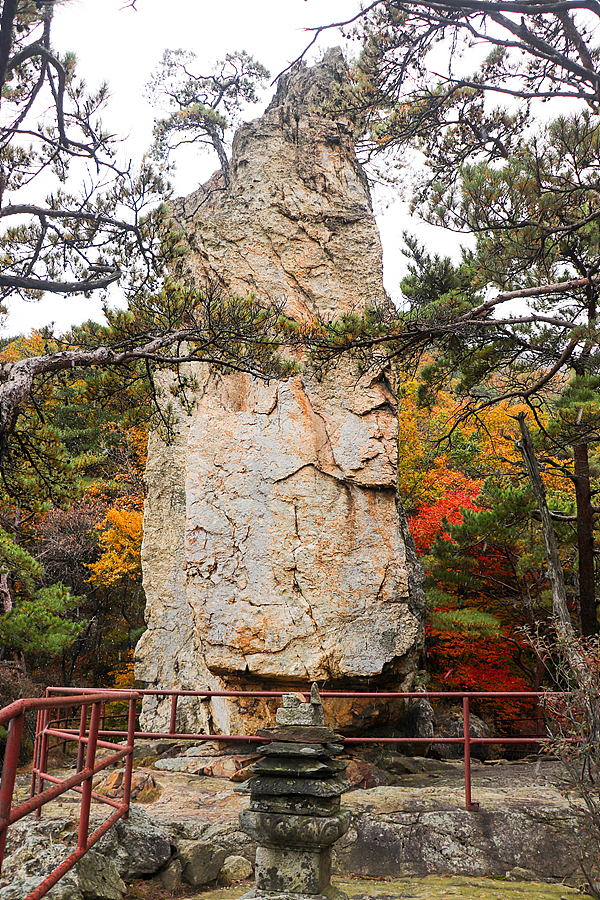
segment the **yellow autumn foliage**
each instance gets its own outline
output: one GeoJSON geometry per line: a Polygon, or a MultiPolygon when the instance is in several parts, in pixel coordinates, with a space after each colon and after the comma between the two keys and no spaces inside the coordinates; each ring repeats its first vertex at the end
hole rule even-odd
{"type": "Polygon", "coordinates": [[[0,352],[0,360],[2,363],[19,361],[23,359],[42,355],[49,351],[46,341],[39,330],[32,330],[28,336],[20,336],[10,341],[0,352]]]}
{"type": "Polygon", "coordinates": [[[141,510],[116,507],[109,510],[99,527],[103,530],[99,539],[102,550],[100,558],[88,566],[92,574],[90,580],[92,584],[108,586],[125,578],[136,579],[141,576],[141,552],[143,516],[141,510]]]}

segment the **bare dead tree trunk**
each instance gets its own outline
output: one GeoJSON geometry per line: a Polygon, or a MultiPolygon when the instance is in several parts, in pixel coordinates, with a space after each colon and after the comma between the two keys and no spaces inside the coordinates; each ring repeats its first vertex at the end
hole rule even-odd
{"type": "Polygon", "coordinates": [[[516,444],[522,455],[527,473],[535,496],[541,518],[542,532],[545,548],[547,575],[552,594],[553,613],[559,628],[569,639],[574,637],[571,619],[568,611],[563,571],[558,552],[549,509],[547,503],[545,487],[542,480],[538,462],[534,450],[530,434],[525,421],[525,413],[519,413],[518,418],[522,439],[516,444]]]}
{"type": "Polygon", "coordinates": [[[590,636],[598,633],[597,610],[595,584],[593,517],[594,513],[592,504],[587,443],[583,442],[573,446],[577,520],[578,558],[579,562],[579,599],[581,631],[584,636],[590,636]]]}
{"type": "Polygon", "coordinates": [[[11,611],[13,604],[8,581],[8,574],[5,573],[0,576],[0,598],[2,603],[3,613],[6,614],[11,611]]]}

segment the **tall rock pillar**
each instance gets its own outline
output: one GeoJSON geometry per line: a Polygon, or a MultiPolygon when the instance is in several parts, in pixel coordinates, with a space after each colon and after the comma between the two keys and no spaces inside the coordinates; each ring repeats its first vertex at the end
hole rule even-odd
{"type": "MultiPolygon", "coordinates": [[[[418,566],[407,544],[404,514],[396,499],[397,420],[395,395],[384,372],[360,376],[348,360],[319,379],[307,374],[267,385],[245,374],[223,375],[199,365],[194,372],[198,385],[194,411],[178,410],[178,434],[168,447],[156,434],[150,438],[143,553],[148,628],[137,648],[137,675],[153,688],[284,688],[316,681],[330,689],[410,689],[422,627],[418,566]]],[[[300,318],[317,314],[333,316],[387,301],[382,282],[381,248],[366,180],[355,156],[350,123],[328,117],[324,104],[333,84],[347,76],[341,51],[331,51],[313,69],[299,65],[280,80],[274,99],[262,117],[241,127],[234,138],[228,188],[204,187],[176,204],[176,216],[188,232],[192,251],[188,275],[201,285],[208,279],[220,282],[226,291],[267,300],[284,299],[288,313],[300,318]]],[[[181,724],[187,731],[203,728],[250,734],[269,712],[266,703],[215,700],[182,704],[181,724]]],[[[339,700],[329,705],[336,728],[356,728],[394,714],[385,704],[339,700]]],[[[144,707],[144,724],[155,732],[168,721],[168,703],[151,700],[144,707]]]]}

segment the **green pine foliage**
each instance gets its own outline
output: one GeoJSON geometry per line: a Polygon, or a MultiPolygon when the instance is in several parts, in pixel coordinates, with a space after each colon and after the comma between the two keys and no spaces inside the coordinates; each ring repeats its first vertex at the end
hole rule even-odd
{"type": "Polygon", "coordinates": [[[84,627],[83,623],[73,621],[67,616],[80,603],[81,598],[73,597],[62,584],[58,583],[48,588],[42,588],[36,591],[31,599],[21,599],[7,615],[0,617],[0,644],[4,650],[24,656],[30,656],[39,654],[60,655],[67,646],[72,643],[84,627]]]}
{"type": "Polygon", "coordinates": [[[4,577],[7,589],[12,594],[13,608],[0,617],[0,645],[5,653],[13,654],[22,660],[30,654],[60,654],[66,646],[73,642],[84,626],[72,620],[71,613],[82,598],[72,596],[68,589],[60,582],[46,588],[39,585],[45,571],[42,566],[4,530],[0,528],[0,556],[1,564],[0,575],[4,577]]]}

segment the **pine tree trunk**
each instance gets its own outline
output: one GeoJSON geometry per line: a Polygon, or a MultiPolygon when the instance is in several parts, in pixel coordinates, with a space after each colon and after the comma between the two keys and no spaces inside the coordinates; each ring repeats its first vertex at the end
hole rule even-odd
{"type": "Polygon", "coordinates": [[[581,631],[585,637],[598,633],[595,587],[594,556],[593,511],[592,506],[587,443],[573,445],[576,500],[579,571],[579,598],[581,631]]]}

